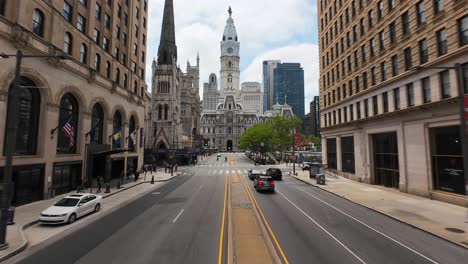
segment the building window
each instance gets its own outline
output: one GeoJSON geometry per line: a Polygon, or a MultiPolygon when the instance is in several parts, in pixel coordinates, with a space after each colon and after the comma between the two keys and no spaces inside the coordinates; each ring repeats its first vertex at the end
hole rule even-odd
{"type": "Polygon", "coordinates": [[[118,61],[119,57],[120,51],[118,47],[115,47],[114,52],[114,56],[118,61]]]}
{"type": "Polygon", "coordinates": [[[82,32],[85,32],[86,23],[86,19],[80,14],[78,14],[77,19],[77,29],[82,32]]]}
{"type": "Polygon", "coordinates": [[[135,38],[136,37],[138,37],[139,31],[139,27],[136,25],[134,25],[135,38]]]}
{"type": "Polygon", "coordinates": [[[380,31],[382,32],[379,32],[379,38],[380,50],[386,49],[385,48],[385,40],[384,31],[380,31]]]}
{"type": "Polygon", "coordinates": [[[63,15],[66,21],[71,22],[72,22],[73,11],[73,7],[69,3],[65,1],[64,4],[63,15]]]}
{"type": "Polygon", "coordinates": [[[102,144],[103,142],[104,116],[104,112],[100,104],[96,103],[98,104],[95,104],[92,110],[91,130],[90,135],[90,140],[91,144],[95,143],[96,144],[102,144]]]}
{"type": "Polygon", "coordinates": [[[365,25],[364,18],[361,18],[360,23],[360,33],[362,37],[365,33],[365,25]]]}
{"type": "Polygon", "coordinates": [[[367,72],[363,72],[363,88],[365,91],[368,87],[367,76],[367,72]]]}
{"type": "Polygon", "coordinates": [[[116,25],[116,38],[119,39],[120,39],[120,35],[121,29],[119,25],[116,25]]]}
{"type": "Polygon", "coordinates": [[[128,15],[125,11],[124,13],[124,25],[127,26],[128,26],[128,15]]]}
{"type": "Polygon", "coordinates": [[[168,120],[168,109],[169,109],[168,105],[165,105],[164,108],[164,120],[168,120]]]}
{"type": "Polygon", "coordinates": [[[360,102],[357,102],[356,105],[357,119],[361,119],[361,106],[360,102]]]}
{"type": "Polygon", "coordinates": [[[464,182],[464,169],[463,160],[462,147],[460,135],[460,129],[457,125],[452,127],[443,127],[430,129],[431,139],[431,149],[434,189],[461,195],[465,195],[464,182]]]}
{"type": "Polygon", "coordinates": [[[120,69],[118,68],[116,69],[115,78],[115,82],[118,84],[120,84],[120,69]]]}
{"type": "Polygon", "coordinates": [[[439,14],[442,10],[443,12],[444,7],[443,0],[434,0],[433,7],[434,5],[434,14],[439,14]]]}
{"type": "Polygon", "coordinates": [[[133,54],[136,55],[137,55],[138,50],[138,46],[135,42],[133,45],[133,54]]]}
{"type": "Polygon", "coordinates": [[[82,5],[87,6],[87,0],[79,0],[79,1],[82,5]]]}
{"type": "Polygon", "coordinates": [[[370,41],[369,45],[370,47],[370,55],[372,58],[375,54],[375,42],[373,37],[370,41]]]}
{"type": "Polygon", "coordinates": [[[136,64],[137,63],[133,62],[131,64],[131,71],[134,73],[136,73],[136,64]]]}
{"type": "Polygon", "coordinates": [[[379,22],[383,17],[383,7],[384,9],[383,1],[379,1],[377,5],[377,10],[378,18],[379,22]]]}
{"type": "Polygon", "coordinates": [[[421,1],[416,4],[416,6],[417,24],[420,25],[426,21],[425,14],[425,9],[423,1],[421,1]]]}
{"type": "Polygon", "coordinates": [[[106,13],[105,12],[104,23],[105,28],[110,29],[110,16],[106,13]]]}
{"type": "Polygon", "coordinates": [[[5,15],[5,10],[6,0],[0,0],[0,15],[3,16],[5,15]]]}
{"type": "Polygon", "coordinates": [[[127,33],[123,32],[122,38],[123,44],[126,48],[127,45],[127,33]]]}
{"type": "Polygon", "coordinates": [[[373,26],[373,13],[371,9],[368,13],[368,20],[369,28],[372,28],[373,26]]]}
{"type": "Polygon", "coordinates": [[[468,44],[468,15],[465,15],[464,17],[458,20],[458,25],[459,37],[460,47],[461,47],[468,44]]]}
{"type": "Polygon", "coordinates": [[[442,97],[444,99],[451,97],[450,88],[450,78],[449,71],[447,70],[443,70],[445,71],[440,72],[439,76],[440,80],[440,84],[442,97]]]}
{"type": "Polygon", "coordinates": [[[144,34],[142,34],[142,44],[145,45],[146,45],[146,35],[144,34]]]}
{"type": "Polygon", "coordinates": [[[107,5],[110,6],[112,5],[112,0],[105,0],[107,5]]]}
{"type": "Polygon", "coordinates": [[[353,94],[353,84],[352,80],[349,80],[348,85],[349,91],[349,95],[352,96],[353,94]]]}
{"type": "Polygon", "coordinates": [[[141,53],[141,61],[144,62],[145,62],[145,53],[143,50],[141,53]]]}
{"type": "Polygon", "coordinates": [[[423,102],[426,103],[430,103],[431,101],[431,94],[430,81],[429,77],[425,77],[427,78],[423,78],[421,82],[422,82],[422,86],[423,102]]]}
{"type": "Polygon", "coordinates": [[[39,36],[42,37],[44,36],[44,26],[45,20],[44,15],[39,9],[35,9],[33,15],[33,33],[34,33],[39,36]]]}
{"type": "Polygon", "coordinates": [[[463,63],[465,64],[462,64],[463,86],[465,89],[465,94],[468,93],[468,63],[463,63]]]}
{"type": "Polygon", "coordinates": [[[393,55],[391,59],[392,63],[392,77],[396,77],[394,76],[398,75],[398,55],[393,55]]]}
{"type": "Polygon", "coordinates": [[[122,116],[120,112],[120,111],[117,110],[114,115],[113,118],[113,128],[112,145],[114,149],[116,149],[121,148],[122,144],[123,131],[122,130],[122,116]]]}
{"type": "Polygon", "coordinates": [[[145,70],[142,68],[140,68],[140,78],[145,79],[145,70]]]}
{"type": "Polygon", "coordinates": [[[420,41],[419,41],[420,59],[420,64],[423,64],[428,62],[428,53],[429,55],[427,41],[428,40],[424,39],[420,41]]]}
{"type": "Polygon", "coordinates": [[[366,51],[365,44],[361,46],[361,52],[362,62],[365,63],[366,61],[366,51]]]}
{"type": "Polygon", "coordinates": [[[106,77],[109,78],[110,78],[111,70],[111,66],[109,61],[107,61],[106,64],[106,77]]]}
{"type": "Polygon", "coordinates": [[[136,19],[139,19],[140,13],[140,11],[138,7],[136,7],[135,12],[136,19]]]}
{"type": "Polygon", "coordinates": [[[387,113],[389,111],[388,96],[388,92],[384,92],[382,96],[383,102],[383,113],[387,113]]]}
{"type": "Polygon", "coordinates": [[[410,31],[409,19],[409,15],[408,12],[406,12],[401,16],[402,24],[402,29],[403,35],[405,35],[409,33],[410,31]]]}
{"type": "Polygon", "coordinates": [[[69,55],[72,55],[73,39],[73,38],[70,32],[66,32],[64,36],[64,52],[69,55]]]}
{"type": "Polygon", "coordinates": [[[117,6],[117,16],[120,18],[121,17],[122,9],[121,5],[119,3],[117,6]]]}
{"type": "Polygon", "coordinates": [[[408,48],[404,49],[404,54],[405,66],[405,70],[409,70],[413,67],[412,64],[412,55],[411,48],[408,48]]]}
{"type": "Polygon", "coordinates": [[[353,121],[354,119],[354,107],[352,104],[349,106],[350,114],[350,121],[353,121]]]}
{"type": "Polygon", "coordinates": [[[57,131],[58,135],[57,144],[57,153],[62,154],[67,154],[76,153],[78,120],[78,104],[76,99],[71,93],[66,93],[62,98],[60,104],[59,122],[57,131]]]}
{"type": "Polygon", "coordinates": [[[360,77],[358,76],[356,76],[355,79],[356,93],[359,93],[360,91],[360,77]]]}
{"type": "Polygon", "coordinates": [[[395,110],[400,110],[400,104],[401,106],[400,99],[400,90],[399,88],[395,88],[393,91],[394,97],[394,104],[395,110]]]}
{"type": "Polygon", "coordinates": [[[378,98],[377,96],[373,96],[372,98],[373,104],[373,115],[375,116],[379,114],[378,107],[378,98]]]}
{"type": "Polygon", "coordinates": [[[100,71],[101,58],[100,55],[97,53],[96,53],[95,58],[95,69],[97,72],[101,72],[100,71]]]}
{"type": "Polygon", "coordinates": [[[80,48],[80,62],[84,64],[87,64],[87,52],[88,54],[87,46],[83,43],[80,48]]]}
{"type": "Polygon", "coordinates": [[[345,172],[351,173],[355,174],[355,169],[354,138],[352,137],[342,137],[341,139],[342,155],[342,171],[345,172]]]}
{"type": "Polygon", "coordinates": [[[381,69],[381,78],[382,82],[386,81],[386,62],[384,62],[386,61],[382,62],[380,66],[381,66],[380,69],[381,67],[380,71],[381,69]]]}
{"type": "Polygon", "coordinates": [[[127,60],[127,55],[126,54],[122,52],[121,55],[121,63],[125,65],[127,60]]]}
{"type": "Polygon", "coordinates": [[[103,37],[103,49],[107,52],[109,52],[109,39],[105,37],[103,37]]]}
{"type": "Polygon", "coordinates": [[[337,149],[336,138],[326,139],[327,149],[327,156],[328,168],[334,170],[338,169],[337,168],[337,149]]]}
{"type": "Polygon", "coordinates": [[[125,72],[124,76],[123,81],[124,88],[128,88],[128,76],[125,72]]]}
{"type": "Polygon", "coordinates": [[[100,5],[97,3],[96,2],[95,16],[96,20],[99,20],[97,21],[101,20],[101,13],[102,9],[100,5]]]}
{"type": "Polygon", "coordinates": [[[411,107],[415,105],[414,90],[413,83],[410,83],[406,85],[407,97],[408,108],[409,107],[411,107]]]}
{"type": "Polygon", "coordinates": [[[161,120],[162,118],[162,107],[160,104],[158,107],[158,120],[161,120]]]}
{"type": "Polygon", "coordinates": [[[369,117],[369,103],[368,99],[365,99],[364,102],[364,113],[366,118],[369,117]]]}
{"type": "Polygon", "coordinates": [[[438,54],[439,56],[443,55],[447,53],[447,31],[445,28],[438,31],[437,32],[437,40],[438,54]]]}
{"type": "Polygon", "coordinates": [[[396,39],[396,22],[394,21],[389,25],[390,39],[390,43],[393,44],[395,43],[396,39]]]}
{"type": "MultiPolygon", "coordinates": [[[[10,86],[8,97],[7,116],[7,120],[11,118],[12,111],[15,111],[17,116],[17,124],[16,122],[17,130],[16,141],[14,144],[14,148],[13,152],[15,156],[24,155],[32,155],[36,154],[37,149],[39,117],[41,100],[39,90],[36,84],[32,81],[24,77],[20,77],[20,85],[22,88],[13,89],[13,85],[10,86]],[[18,104],[13,106],[11,103],[12,94],[16,94],[18,104]]],[[[5,142],[8,140],[6,132],[5,137],[5,142]]]]}
{"type": "Polygon", "coordinates": [[[96,44],[99,45],[100,36],[100,32],[99,30],[95,28],[94,30],[94,34],[93,39],[96,44]]]}
{"type": "Polygon", "coordinates": [[[377,74],[376,73],[376,69],[377,68],[373,67],[371,69],[371,83],[373,86],[376,85],[377,74]]]}

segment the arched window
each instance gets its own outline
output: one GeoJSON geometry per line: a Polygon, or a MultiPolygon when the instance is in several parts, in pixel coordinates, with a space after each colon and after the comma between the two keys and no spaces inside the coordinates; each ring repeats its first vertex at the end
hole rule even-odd
{"type": "Polygon", "coordinates": [[[39,9],[35,9],[33,15],[33,32],[37,35],[41,37],[45,36],[44,35],[44,22],[45,20],[44,15],[39,9]]]}
{"type": "Polygon", "coordinates": [[[231,68],[232,68],[232,62],[230,60],[228,63],[228,67],[231,68]]]}
{"type": "Polygon", "coordinates": [[[120,70],[118,67],[116,70],[115,82],[118,84],[120,84],[120,70]]]}
{"type": "MultiPolygon", "coordinates": [[[[13,151],[14,155],[32,155],[36,154],[40,106],[40,95],[37,88],[32,88],[37,85],[29,79],[21,76],[20,83],[21,88],[12,89],[13,85],[10,88],[8,96],[7,121],[11,117],[12,111],[16,111],[17,117],[17,123],[16,142],[13,151]],[[18,100],[18,104],[14,106],[11,105],[11,99],[14,92],[17,96],[18,100]]],[[[5,138],[5,142],[9,139],[5,138]]]]}
{"type": "Polygon", "coordinates": [[[145,86],[144,88],[142,85],[141,90],[140,96],[143,97],[144,97],[145,93],[145,86]]]}
{"type": "Polygon", "coordinates": [[[111,72],[111,65],[109,61],[107,61],[106,64],[106,77],[109,78],[110,78],[111,72]]]}
{"type": "Polygon", "coordinates": [[[228,134],[231,134],[232,132],[232,128],[230,127],[228,127],[228,134]]]}
{"type": "Polygon", "coordinates": [[[232,76],[230,73],[228,76],[228,83],[232,83],[232,76]]]}
{"type": "Polygon", "coordinates": [[[158,120],[161,120],[162,118],[162,107],[160,104],[158,107],[158,120]]]}
{"type": "Polygon", "coordinates": [[[168,107],[169,109],[168,105],[165,105],[164,110],[164,120],[168,120],[168,107]]]}
{"type": "Polygon", "coordinates": [[[70,32],[66,32],[64,38],[64,52],[69,55],[72,55],[73,39],[73,38],[70,32]]]}
{"type": "Polygon", "coordinates": [[[132,115],[130,118],[129,125],[129,132],[128,147],[130,152],[135,152],[136,148],[136,137],[137,139],[136,124],[135,119],[132,115]]]}
{"type": "Polygon", "coordinates": [[[136,80],[134,82],[133,91],[136,95],[137,91],[138,84],[136,80]]]}
{"type": "Polygon", "coordinates": [[[95,59],[95,70],[98,72],[100,72],[101,62],[101,58],[99,54],[97,53],[96,52],[95,59]]]}
{"type": "Polygon", "coordinates": [[[86,44],[83,43],[80,48],[80,62],[84,64],[87,64],[87,54],[88,50],[86,44]]]}
{"type": "Polygon", "coordinates": [[[127,88],[128,86],[128,76],[125,72],[123,81],[124,83],[124,88],[127,88]]]}
{"type": "Polygon", "coordinates": [[[113,122],[113,133],[114,135],[120,131],[120,137],[114,137],[112,138],[112,142],[113,148],[121,148],[122,139],[123,135],[122,126],[122,117],[120,111],[117,110],[114,115],[113,122]]]}
{"type": "Polygon", "coordinates": [[[229,110],[233,109],[232,108],[232,105],[230,103],[228,106],[229,110]]]}
{"type": "Polygon", "coordinates": [[[103,137],[104,117],[104,113],[102,108],[100,104],[95,104],[92,110],[91,130],[90,137],[90,141],[91,143],[102,144],[103,142],[103,137]]]}
{"type": "Polygon", "coordinates": [[[78,104],[76,99],[71,93],[66,93],[62,98],[60,104],[60,108],[58,130],[57,128],[58,134],[57,153],[76,153],[77,137],[78,115],[78,104]]]}

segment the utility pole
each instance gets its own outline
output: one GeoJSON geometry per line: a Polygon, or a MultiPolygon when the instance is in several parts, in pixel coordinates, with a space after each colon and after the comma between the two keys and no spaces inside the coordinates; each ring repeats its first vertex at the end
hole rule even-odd
{"type": "MultiPolygon", "coordinates": [[[[13,166],[12,166],[15,149],[18,120],[18,111],[9,111],[6,125],[5,144],[5,159],[6,161],[3,176],[1,180],[0,187],[0,248],[4,248],[8,246],[6,239],[6,229],[8,218],[8,213],[11,201],[12,187],[13,166]]],[[[9,91],[9,100],[8,104],[12,107],[18,106],[18,93],[15,91],[20,88],[21,72],[21,63],[24,58],[44,58],[67,59],[71,59],[66,55],[58,55],[54,56],[50,55],[24,55],[22,51],[19,49],[15,55],[9,55],[2,53],[0,54],[0,58],[7,59],[12,57],[16,57],[16,62],[15,77],[13,85],[9,91]]]]}

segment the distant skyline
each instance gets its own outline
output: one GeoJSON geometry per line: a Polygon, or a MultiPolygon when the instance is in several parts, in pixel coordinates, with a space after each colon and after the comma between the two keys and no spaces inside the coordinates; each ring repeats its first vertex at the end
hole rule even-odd
{"type": "MultiPolygon", "coordinates": [[[[210,73],[219,74],[220,43],[228,14],[227,10],[231,5],[241,47],[241,81],[254,81],[262,83],[262,61],[274,59],[284,62],[294,62],[301,63],[305,74],[305,112],[309,112],[308,106],[313,97],[319,93],[319,64],[317,35],[317,13],[315,0],[254,0],[197,0],[196,4],[191,0],[174,0],[176,35],[176,40],[178,48],[178,63],[185,72],[187,60],[190,60],[191,65],[195,65],[198,51],[200,55],[200,88],[207,81],[210,73]]],[[[157,57],[162,19],[164,0],[149,0],[149,9],[148,39],[147,62],[147,72],[146,81],[151,91],[151,62],[157,57]]]]}

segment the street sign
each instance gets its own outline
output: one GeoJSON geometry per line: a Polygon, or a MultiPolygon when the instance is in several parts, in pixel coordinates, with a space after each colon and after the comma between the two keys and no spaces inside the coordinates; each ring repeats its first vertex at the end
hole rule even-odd
{"type": "Polygon", "coordinates": [[[301,134],[299,133],[295,133],[294,136],[294,144],[296,148],[300,148],[302,146],[301,142],[302,144],[301,139],[301,134]]]}

